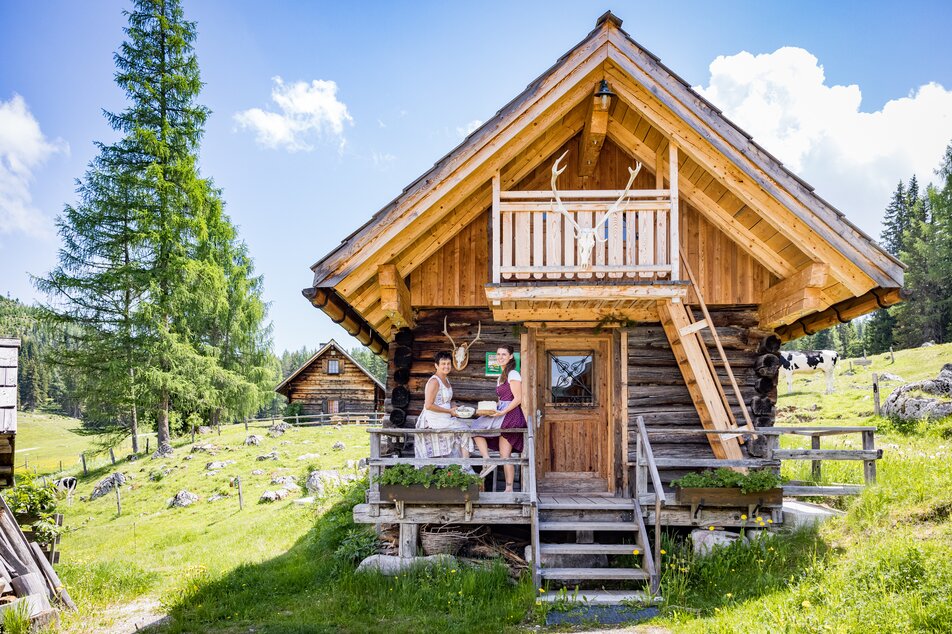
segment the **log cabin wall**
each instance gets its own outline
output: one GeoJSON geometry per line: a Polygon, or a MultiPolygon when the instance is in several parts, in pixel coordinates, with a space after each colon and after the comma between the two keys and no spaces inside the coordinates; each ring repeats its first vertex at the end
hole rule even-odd
{"type": "Polygon", "coordinates": [[[360,368],[353,362],[335,351],[332,347],[300,373],[288,386],[287,397],[290,403],[301,403],[303,415],[328,413],[328,400],[338,400],[338,412],[372,412],[381,408],[384,397],[378,385],[360,368]],[[328,374],[328,363],[329,359],[338,359],[340,374],[328,374]]]}
{"type": "MultiPolygon", "coordinates": [[[[408,418],[404,425],[412,426],[423,407],[425,382],[433,375],[433,358],[438,351],[451,351],[451,344],[443,333],[443,318],[447,316],[448,330],[457,344],[473,341],[481,321],[481,340],[470,348],[469,363],[463,371],[452,371],[449,377],[454,393],[454,400],[475,404],[478,400],[495,400],[496,377],[485,377],[485,358],[487,352],[494,352],[500,344],[509,344],[519,351],[519,324],[493,321],[492,314],[488,308],[416,308],[416,327],[412,330],[413,340],[411,345],[412,355],[409,380],[406,386],[410,393],[410,403],[406,410],[408,418]]],[[[388,363],[388,405],[394,389],[398,384],[394,379],[394,373],[397,367],[395,359],[397,346],[392,345],[388,363]]]]}
{"type": "MultiPolygon", "coordinates": [[[[628,329],[628,448],[629,462],[634,464],[637,438],[636,416],[643,415],[655,456],[666,458],[714,458],[709,442],[704,436],[668,436],[652,433],[652,429],[680,427],[701,429],[701,423],[661,325],[657,323],[643,323],[628,329]]],[[[758,329],[757,307],[711,308],[711,315],[733,371],[756,426],[763,427],[772,426],[774,421],[779,361],[774,353],[765,351],[779,349],[779,341],[769,333],[758,329]],[[758,362],[765,354],[774,358],[766,364],[770,369],[762,370],[763,362],[758,362]],[[760,414],[755,416],[754,405],[760,414]]],[[[744,418],[738,406],[708,330],[703,330],[704,337],[739,425],[743,425],[744,418]]],[[[661,469],[662,480],[666,483],[683,475],[685,470],[661,469]]],[[[754,456],[762,453],[762,446],[756,441],[743,446],[746,454],[754,456]]]]}
{"type": "MultiPolygon", "coordinates": [[[[725,233],[706,220],[702,214],[681,199],[679,231],[686,261],[690,266],[709,305],[742,305],[759,303],[764,290],[778,281],[767,269],[746,252],[725,233]]],[[[490,243],[491,212],[487,209],[411,273],[408,280],[413,307],[477,307],[488,306],[483,286],[491,280],[490,243]]],[[[580,136],[576,136],[554,153],[555,157],[568,150],[569,168],[560,176],[559,187],[565,190],[621,189],[627,181],[629,168],[636,161],[610,139],[606,139],[594,172],[591,176],[580,177],[571,158],[576,156],[580,136]]],[[[550,188],[551,166],[554,158],[549,158],[515,186],[514,190],[546,190],[550,188]]],[[[644,165],[632,188],[649,189],[656,187],[653,166],[644,165]]],[[[697,300],[692,289],[688,297],[688,303],[695,304],[697,300]]],[[[682,270],[682,279],[688,279],[682,270]]]]}

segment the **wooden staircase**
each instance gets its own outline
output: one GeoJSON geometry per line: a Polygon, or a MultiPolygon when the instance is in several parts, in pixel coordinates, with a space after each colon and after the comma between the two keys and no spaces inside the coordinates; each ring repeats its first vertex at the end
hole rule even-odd
{"type": "MultiPolygon", "coordinates": [[[[543,494],[538,497],[538,521],[534,527],[535,556],[539,558],[532,563],[540,581],[546,580],[577,589],[573,594],[575,600],[595,604],[617,604],[627,600],[654,602],[660,579],[646,535],[642,510],[637,500],[597,496],[543,494]],[[609,563],[613,557],[633,556],[638,565],[626,567],[608,567],[574,566],[564,561],[560,566],[546,565],[546,560],[554,556],[605,555],[609,563]]],[[[542,595],[539,600],[552,601],[558,598],[558,593],[549,592],[542,595]]]]}

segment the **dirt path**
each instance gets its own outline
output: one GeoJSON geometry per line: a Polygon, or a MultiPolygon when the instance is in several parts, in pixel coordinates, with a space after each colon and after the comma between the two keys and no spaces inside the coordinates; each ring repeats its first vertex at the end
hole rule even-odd
{"type": "Polygon", "coordinates": [[[103,634],[133,634],[137,632],[152,630],[151,626],[160,624],[168,619],[157,600],[150,598],[144,598],[117,608],[111,613],[114,618],[111,624],[95,630],[103,634]]]}

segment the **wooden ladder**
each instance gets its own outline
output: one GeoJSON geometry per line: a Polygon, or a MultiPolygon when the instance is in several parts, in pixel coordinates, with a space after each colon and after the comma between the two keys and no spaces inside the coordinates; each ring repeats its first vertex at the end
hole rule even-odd
{"type": "MultiPolygon", "coordinates": [[[[749,413],[698,285],[686,258],[681,252],[681,261],[690,281],[703,313],[703,319],[695,321],[692,313],[682,301],[668,300],[659,302],[658,307],[660,320],[704,429],[721,430],[738,429],[738,425],[701,332],[705,328],[709,329],[745,420],[746,428],[752,432],[754,428],[749,413]]],[[[740,445],[743,441],[743,435],[708,435],[716,459],[739,460],[744,458],[740,445]]]]}

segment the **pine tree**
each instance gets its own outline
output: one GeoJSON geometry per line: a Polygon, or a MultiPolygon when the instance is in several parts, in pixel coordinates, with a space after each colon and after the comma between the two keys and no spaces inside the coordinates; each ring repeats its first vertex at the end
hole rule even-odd
{"type": "Polygon", "coordinates": [[[889,309],[879,309],[871,316],[865,325],[863,331],[863,342],[868,354],[877,354],[888,351],[894,344],[894,329],[896,325],[896,319],[889,309]]]}
{"type": "Polygon", "coordinates": [[[883,221],[883,227],[881,235],[881,242],[884,248],[891,254],[898,257],[903,250],[903,236],[909,229],[908,196],[903,182],[900,180],[889,204],[886,209],[883,221]]]}

